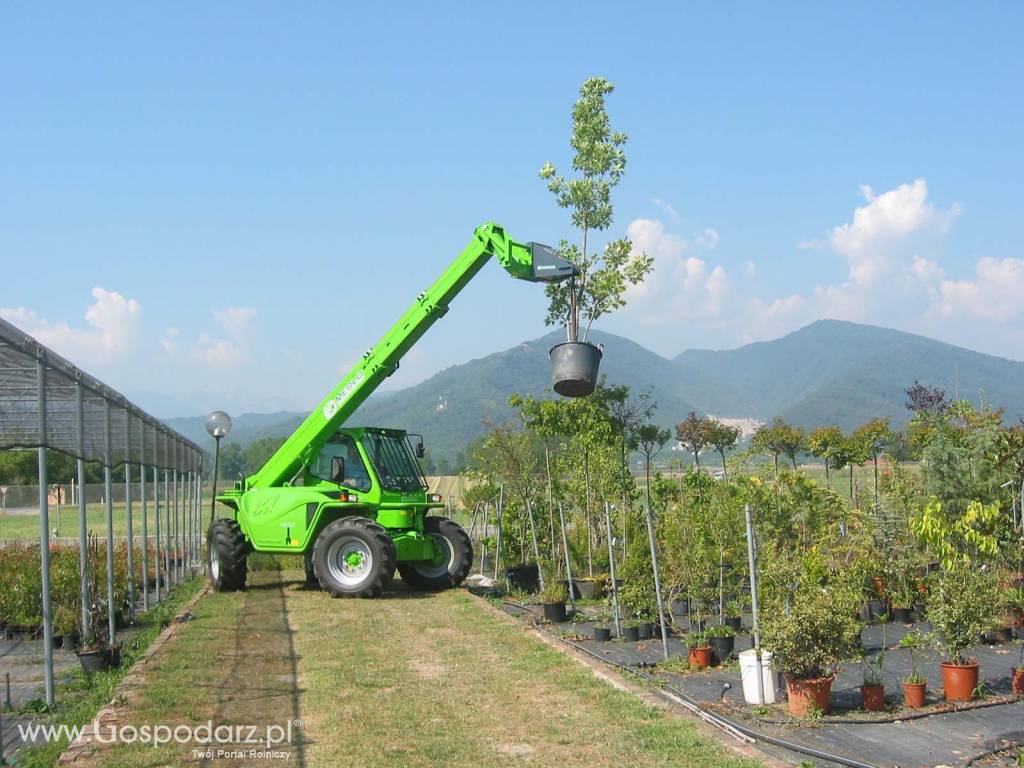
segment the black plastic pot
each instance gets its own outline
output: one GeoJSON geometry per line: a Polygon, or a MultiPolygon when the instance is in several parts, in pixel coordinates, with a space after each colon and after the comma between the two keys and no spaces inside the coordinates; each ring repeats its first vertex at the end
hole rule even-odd
{"type": "Polygon", "coordinates": [[[611,629],[607,627],[596,627],[595,625],[593,632],[595,641],[605,642],[610,640],[611,634],[611,629]]]}
{"type": "Polygon", "coordinates": [[[893,607],[892,612],[892,618],[895,623],[900,623],[904,624],[911,623],[912,619],[912,612],[910,608],[893,607]]]}
{"type": "Polygon", "coordinates": [[[724,637],[714,637],[710,638],[713,655],[718,664],[726,662],[731,656],[734,650],[735,636],[726,636],[724,637]]]}
{"type": "Polygon", "coordinates": [[[597,383],[602,351],[596,346],[583,342],[568,342],[552,347],[549,353],[552,371],[552,383],[554,391],[563,396],[572,398],[587,396],[593,393],[597,383]]]}
{"type": "Polygon", "coordinates": [[[103,671],[110,668],[109,660],[105,649],[97,649],[78,653],[78,658],[84,671],[88,673],[103,671]]]}
{"type": "Polygon", "coordinates": [[[107,646],[104,651],[108,663],[111,668],[115,668],[121,666],[121,656],[122,646],[118,644],[114,646],[107,646]]]}
{"type": "Polygon", "coordinates": [[[741,630],[741,617],[737,616],[735,617],[724,617],[724,624],[730,627],[738,632],[741,630]]]}
{"type": "Polygon", "coordinates": [[[62,649],[69,651],[73,651],[77,647],[79,640],[78,636],[74,634],[64,634],[62,641],[62,649]]]}
{"type": "Polygon", "coordinates": [[[599,588],[598,582],[588,579],[573,579],[573,583],[576,595],[581,598],[586,599],[599,598],[603,594],[599,588]]]}
{"type": "Polygon", "coordinates": [[[539,567],[535,564],[521,564],[507,568],[506,573],[510,587],[517,591],[529,593],[535,593],[539,588],[539,567]]]}
{"type": "Polygon", "coordinates": [[[544,618],[550,622],[555,623],[561,623],[565,622],[567,618],[565,601],[554,603],[542,603],[544,618]]]}
{"type": "Polygon", "coordinates": [[[639,638],[643,640],[644,639],[649,639],[651,636],[651,624],[647,622],[641,622],[638,626],[639,638]]]}
{"type": "Polygon", "coordinates": [[[625,641],[635,642],[640,640],[640,626],[628,626],[623,629],[623,637],[625,641]]]}

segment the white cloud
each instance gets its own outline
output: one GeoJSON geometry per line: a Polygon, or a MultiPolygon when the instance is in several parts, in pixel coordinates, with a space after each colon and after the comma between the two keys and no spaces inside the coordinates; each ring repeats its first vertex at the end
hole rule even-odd
{"type": "Polygon", "coordinates": [[[224,368],[233,366],[248,359],[249,355],[249,333],[252,322],[256,315],[256,310],[248,307],[227,307],[211,310],[212,316],[225,335],[215,336],[206,331],[201,332],[197,341],[189,351],[192,358],[209,367],[224,368]]]}
{"type": "Polygon", "coordinates": [[[75,362],[103,362],[123,357],[133,349],[140,333],[142,308],[138,301],[127,298],[115,291],[110,291],[98,286],[91,290],[94,302],[87,308],[84,317],[87,327],[74,327],[62,322],[50,322],[27,308],[0,308],[0,315],[57,352],[75,362]]]}
{"type": "Polygon", "coordinates": [[[651,201],[654,205],[668,214],[673,221],[677,221],[680,219],[679,215],[673,207],[668,203],[657,197],[651,198],[651,201]]]}
{"type": "Polygon", "coordinates": [[[901,264],[920,242],[922,237],[945,234],[961,211],[956,203],[947,211],[940,211],[928,201],[928,187],[925,179],[919,178],[911,183],[902,185],[877,196],[869,186],[862,186],[861,191],[867,201],[867,205],[856,208],[851,222],[837,226],[832,230],[829,241],[833,250],[847,259],[849,269],[849,282],[866,286],[901,264]]]}
{"type": "Polygon", "coordinates": [[[246,355],[243,349],[236,343],[228,339],[211,337],[207,332],[201,332],[195,345],[191,348],[190,353],[193,358],[204,365],[215,368],[227,368],[242,362],[246,355]]]}
{"type": "Polygon", "coordinates": [[[212,310],[213,317],[223,329],[234,338],[243,338],[247,333],[252,321],[256,315],[256,309],[248,307],[227,307],[212,310]]]}
{"type": "Polygon", "coordinates": [[[744,275],[748,280],[752,280],[756,277],[757,269],[756,264],[753,260],[749,260],[744,263],[744,275]]]}
{"type": "Polygon", "coordinates": [[[1024,293],[1024,260],[1012,258],[999,259],[987,257],[979,260],[975,266],[975,279],[943,280],[939,288],[940,296],[935,309],[943,316],[967,315],[994,321],[1011,320],[1024,312],[1021,297],[1024,293]]]}
{"type": "Polygon", "coordinates": [[[702,233],[695,238],[695,244],[699,247],[709,250],[713,250],[718,244],[720,239],[720,234],[713,228],[706,228],[702,233]]]}
{"type": "Polygon", "coordinates": [[[181,330],[174,326],[166,328],[160,339],[160,344],[169,355],[177,349],[177,341],[181,334],[181,330]]]}
{"type": "Polygon", "coordinates": [[[666,231],[662,222],[656,219],[634,219],[627,228],[627,235],[632,242],[635,253],[643,252],[654,258],[653,272],[642,285],[629,287],[625,296],[633,314],[644,324],[657,325],[685,319],[719,317],[732,290],[730,278],[722,265],[710,266],[704,259],[686,255],[690,243],[683,237],[666,231]]]}

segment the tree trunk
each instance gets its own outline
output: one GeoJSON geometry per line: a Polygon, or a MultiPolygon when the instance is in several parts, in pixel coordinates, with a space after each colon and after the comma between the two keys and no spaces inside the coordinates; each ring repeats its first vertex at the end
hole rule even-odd
{"type": "Polygon", "coordinates": [[[852,502],[854,495],[854,466],[852,463],[849,465],[850,487],[850,498],[852,502]]]}
{"type": "Polygon", "coordinates": [[[826,457],[825,463],[826,479],[827,488],[831,491],[830,474],[830,469],[828,461],[826,457]]]}
{"type": "Polygon", "coordinates": [[[554,523],[553,489],[550,465],[549,447],[545,442],[545,462],[547,478],[548,492],[548,510],[552,557],[552,562],[558,563],[558,548],[555,536],[554,523]]]}
{"type": "Polygon", "coordinates": [[[720,449],[719,448],[719,452],[721,456],[722,461],[723,475],[723,480],[728,481],[726,461],[724,450],[720,449]]]}
{"type": "Polygon", "coordinates": [[[587,535],[588,569],[588,574],[592,579],[594,575],[593,564],[593,527],[591,523],[591,494],[589,464],[589,449],[584,449],[585,493],[585,503],[586,507],[585,512],[587,535]]]}
{"type": "Polygon", "coordinates": [[[873,457],[874,465],[874,494],[877,500],[878,492],[878,456],[876,453],[873,457]]]}
{"type": "Polygon", "coordinates": [[[777,452],[774,456],[774,469],[776,478],[777,480],[779,468],[779,455],[777,452]]]}

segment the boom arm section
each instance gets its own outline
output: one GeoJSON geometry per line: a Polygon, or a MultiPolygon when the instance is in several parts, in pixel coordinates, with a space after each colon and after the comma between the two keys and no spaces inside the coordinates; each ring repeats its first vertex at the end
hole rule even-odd
{"type": "Polygon", "coordinates": [[[575,274],[575,268],[549,247],[536,243],[521,243],[511,240],[500,225],[488,223],[476,228],[472,241],[441,275],[430,288],[421,293],[399,320],[375,346],[364,354],[362,358],[257,473],[246,478],[243,489],[280,486],[288,481],[319,452],[323,445],[384,380],[397,370],[401,358],[448,309],[449,304],[493,255],[514,278],[540,282],[553,282],[569,278],[575,274]]]}

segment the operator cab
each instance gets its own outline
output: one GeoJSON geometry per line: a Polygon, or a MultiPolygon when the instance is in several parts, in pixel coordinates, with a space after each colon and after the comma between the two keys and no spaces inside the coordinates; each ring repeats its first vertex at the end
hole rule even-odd
{"type": "Polygon", "coordinates": [[[370,492],[375,479],[381,490],[401,493],[424,492],[428,487],[417,460],[424,455],[422,438],[413,446],[406,431],[366,428],[338,432],[322,447],[316,459],[309,467],[309,473],[319,480],[324,480],[361,493],[370,492]]]}

